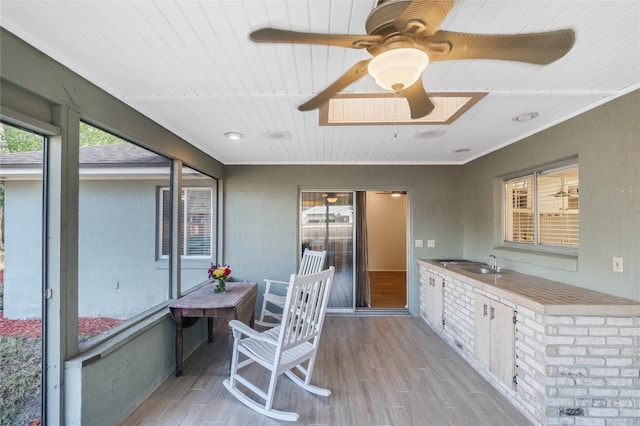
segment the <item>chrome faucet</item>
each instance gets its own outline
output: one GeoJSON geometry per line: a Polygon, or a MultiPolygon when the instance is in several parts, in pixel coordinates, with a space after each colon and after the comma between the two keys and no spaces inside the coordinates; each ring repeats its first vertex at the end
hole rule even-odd
{"type": "Polygon", "coordinates": [[[490,261],[493,257],[492,269],[497,271],[498,269],[497,263],[497,259],[495,255],[489,255],[487,261],[490,261]]]}

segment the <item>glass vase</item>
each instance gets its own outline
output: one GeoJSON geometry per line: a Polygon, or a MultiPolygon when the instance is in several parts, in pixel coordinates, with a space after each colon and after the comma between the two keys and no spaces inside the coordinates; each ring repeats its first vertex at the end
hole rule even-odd
{"type": "Polygon", "coordinates": [[[214,280],[213,283],[213,287],[214,293],[223,293],[226,291],[226,287],[225,282],[224,280],[214,280]]]}

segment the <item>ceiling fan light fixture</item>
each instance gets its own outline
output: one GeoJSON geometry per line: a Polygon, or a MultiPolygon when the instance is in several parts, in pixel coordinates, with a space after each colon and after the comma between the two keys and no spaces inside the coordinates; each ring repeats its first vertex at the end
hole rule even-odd
{"type": "Polygon", "coordinates": [[[429,63],[429,58],[427,54],[421,50],[413,48],[398,48],[383,52],[372,59],[368,66],[368,72],[375,80],[378,85],[384,89],[395,91],[410,87],[419,79],[429,63]]]}

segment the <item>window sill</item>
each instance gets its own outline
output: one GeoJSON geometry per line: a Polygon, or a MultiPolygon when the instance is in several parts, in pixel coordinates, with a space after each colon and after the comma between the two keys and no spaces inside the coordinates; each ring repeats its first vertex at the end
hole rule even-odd
{"type": "MultiPolygon", "coordinates": [[[[183,258],[181,261],[181,269],[188,270],[192,269],[197,270],[208,269],[213,262],[211,258],[203,258],[195,259],[183,258]]],[[[156,260],[155,264],[155,268],[161,270],[169,270],[169,260],[165,258],[156,260]]]]}
{"type": "Polygon", "coordinates": [[[107,356],[146,331],[148,328],[153,326],[166,319],[170,314],[168,308],[168,304],[173,300],[169,300],[139,315],[128,320],[97,337],[79,345],[80,354],[71,359],[66,362],[70,365],[78,364],[83,367],[99,360],[107,356]]]}

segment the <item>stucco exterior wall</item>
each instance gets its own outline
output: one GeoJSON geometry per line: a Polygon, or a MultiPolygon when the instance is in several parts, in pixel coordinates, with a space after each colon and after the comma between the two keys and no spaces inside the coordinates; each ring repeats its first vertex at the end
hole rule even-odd
{"type": "Polygon", "coordinates": [[[4,317],[9,319],[24,318],[42,318],[42,249],[43,245],[42,228],[42,180],[37,180],[7,182],[5,188],[5,255],[4,288],[4,317]]]}
{"type": "Polygon", "coordinates": [[[166,186],[169,182],[129,181],[81,181],[79,206],[79,316],[117,316],[121,318],[127,318],[143,311],[169,298],[169,276],[167,268],[160,268],[166,263],[157,259],[157,235],[156,200],[157,186],[166,186]]]}
{"type": "MultiPolygon", "coordinates": [[[[82,180],[80,184],[79,215],[79,260],[78,264],[79,284],[79,316],[127,319],[169,299],[169,268],[168,259],[159,258],[157,253],[158,205],[157,195],[159,188],[168,186],[168,180],[82,180]]],[[[4,315],[6,319],[41,317],[41,261],[42,183],[35,181],[6,181],[7,214],[4,315]]],[[[188,289],[206,280],[206,271],[213,259],[184,260],[182,267],[183,288],[188,289]]],[[[196,185],[186,180],[184,185],[196,185]]]]}

